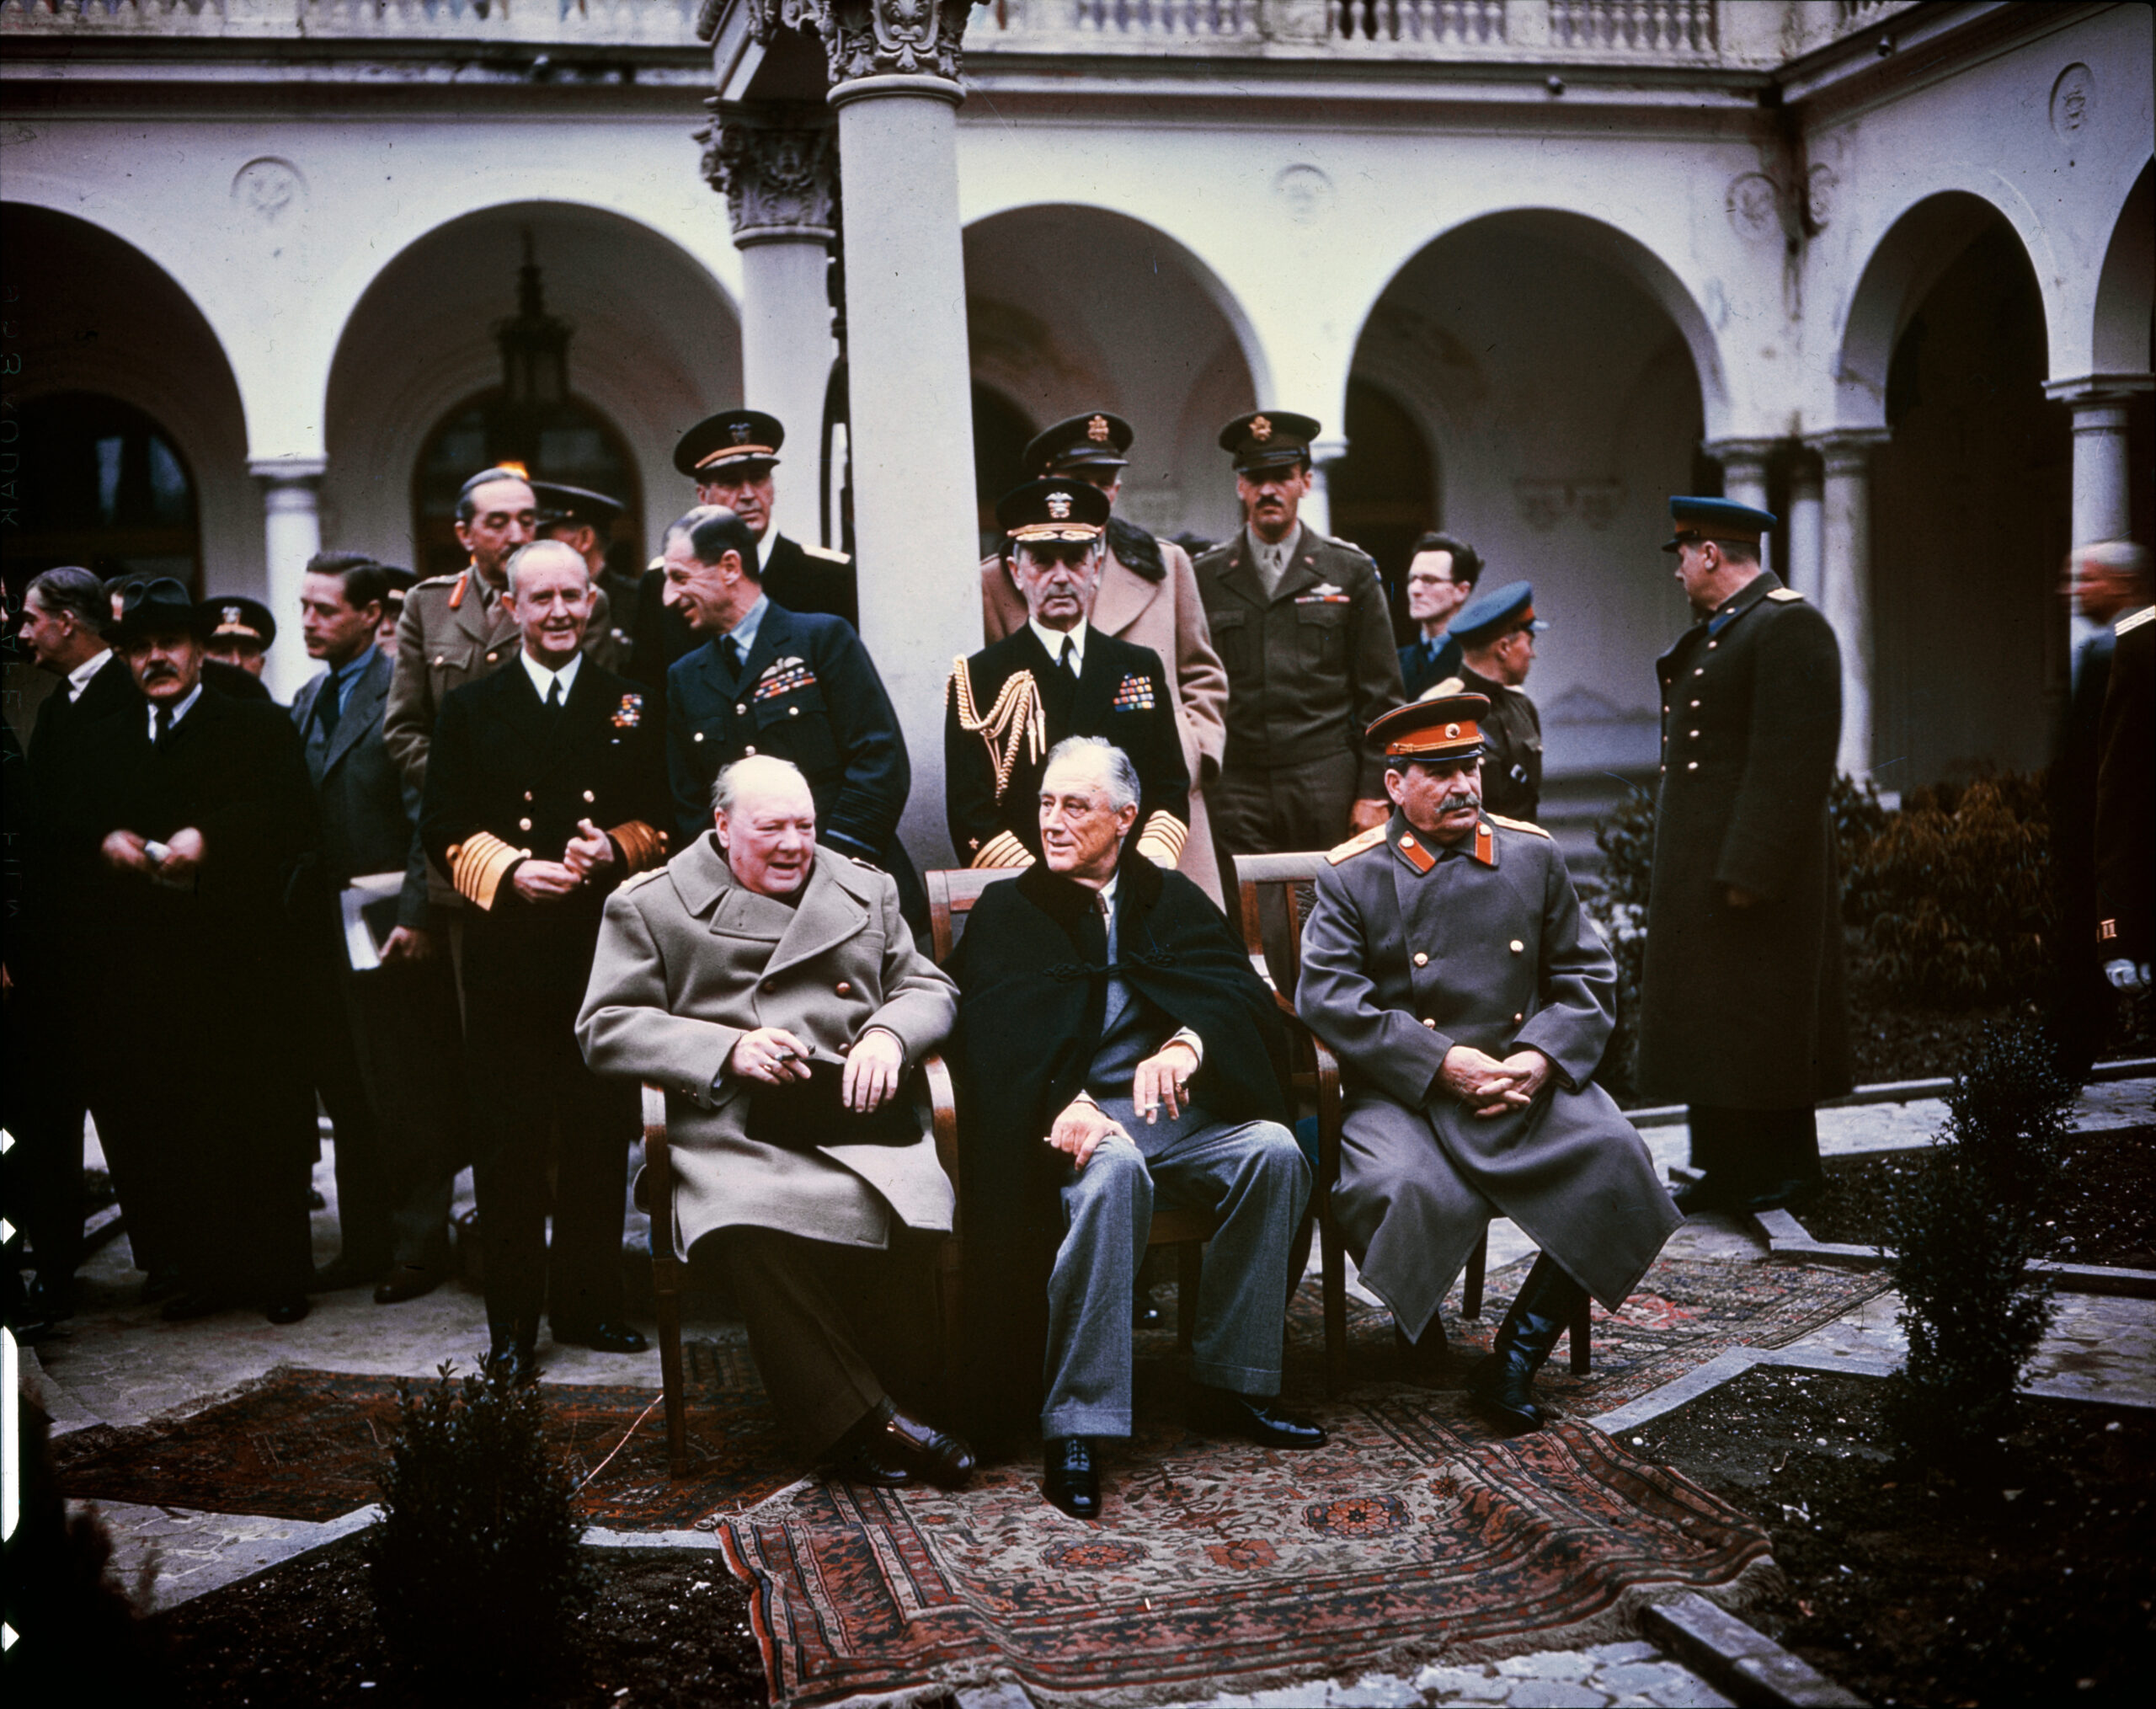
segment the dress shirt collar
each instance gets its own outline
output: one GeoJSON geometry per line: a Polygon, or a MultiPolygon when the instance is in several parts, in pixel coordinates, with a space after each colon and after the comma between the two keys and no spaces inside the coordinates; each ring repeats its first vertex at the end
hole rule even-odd
{"type": "Polygon", "coordinates": [[[758,632],[770,607],[769,596],[760,593],[756,601],[737,624],[719,638],[732,638],[739,649],[742,660],[744,663],[754,647],[758,632]]]}
{"type": "Polygon", "coordinates": [[[1061,666],[1064,645],[1066,638],[1074,644],[1075,661],[1081,675],[1089,636],[1089,625],[1083,617],[1070,631],[1060,632],[1047,629],[1029,615],[1028,626],[1053,662],[1061,666]]]}
{"type": "Polygon", "coordinates": [[[1262,541],[1251,528],[1246,527],[1246,541],[1259,567],[1270,584],[1276,585],[1301,545],[1303,526],[1299,520],[1294,529],[1277,544],[1269,544],[1262,541]]]}
{"type": "Polygon", "coordinates": [[[348,703],[358,678],[365,674],[378,649],[377,644],[371,642],[365,649],[341,666],[334,667],[331,671],[331,683],[338,697],[337,708],[340,713],[348,703]]]}
{"type": "Polygon", "coordinates": [[[114,658],[112,649],[107,648],[101,650],[69,672],[64,680],[64,687],[70,703],[78,699],[97,673],[114,658]]]}
{"type": "MultiPolygon", "coordinates": [[[[171,727],[175,729],[200,700],[204,687],[199,681],[195,688],[182,700],[171,708],[171,727]]],[[[157,730],[157,715],[161,702],[148,702],[147,713],[148,734],[153,743],[156,740],[157,730]]]]}
{"type": "Polygon", "coordinates": [[[582,662],[582,652],[573,654],[568,662],[558,671],[551,670],[536,661],[527,649],[520,649],[519,658],[542,702],[547,702],[552,685],[559,682],[562,702],[565,704],[572,691],[582,662]]]}

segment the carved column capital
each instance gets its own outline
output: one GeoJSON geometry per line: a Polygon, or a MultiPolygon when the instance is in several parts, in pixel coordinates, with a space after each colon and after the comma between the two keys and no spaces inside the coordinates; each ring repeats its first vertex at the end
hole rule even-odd
{"type": "Polygon", "coordinates": [[[1877,446],[1892,441],[1892,430],[1883,428],[1838,429],[1806,436],[1804,442],[1819,455],[1825,476],[1842,479],[1868,475],[1871,453],[1877,446]]]}
{"type": "Polygon", "coordinates": [[[780,29],[814,30],[826,47],[831,88],[835,92],[865,79],[888,77],[936,79],[957,86],[963,64],[961,44],[974,0],[744,0],[755,39],[767,45],[780,29]]]}
{"type": "Polygon", "coordinates": [[[696,137],[703,143],[702,171],[707,183],[728,200],[734,243],[739,248],[771,241],[833,240],[836,234],[839,160],[835,123],[827,109],[803,104],[728,103],[708,100],[715,117],[696,137]]]}

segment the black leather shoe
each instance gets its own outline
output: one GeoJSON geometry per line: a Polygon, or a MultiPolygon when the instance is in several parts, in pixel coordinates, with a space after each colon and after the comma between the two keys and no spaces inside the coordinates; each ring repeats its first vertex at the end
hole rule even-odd
{"type": "Polygon", "coordinates": [[[636,1354],[647,1350],[648,1343],[645,1337],[633,1327],[622,1323],[606,1320],[579,1329],[565,1330],[558,1325],[553,1327],[552,1338],[558,1345],[576,1345],[609,1354],[636,1354]]]}
{"type": "Polygon", "coordinates": [[[1448,1342],[1441,1316],[1434,1315],[1419,1338],[1410,1338],[1396,1322],[1393,1332],[1398,1354],[1398,1370],[1401,1380],[1429,1388],[1455,1389],[1464,1385],[1481,1361],[1481,1354],[1453,1347],[1448,1342]]]}
{"type": "Polygon", "coordinates": [[[1323,1446],[1328,1439],[1324,1429],[1279,1411],[1273,1397],[1248,1396],[1209,1385],[1193,1384],[1187,1417],[1193,1427],[1208,1434],[1237,1436],[1267,1446],[1288,1450],[1308,1450],[1323,1446]]]}
{"type": "Polygon", "coordinates": [[[894,1407],[882,1425],[879,1441],[892,1450],[888,1457],[909,1466],[922,1479],[942,1488],[956,1490],[969,1482],[976,1464],[973,1451],[963,1438],[915,1418],[894,1407]]]}
{"type": "Polygon", "coordinates": [[[141,1302],[146,1305],[156,1304],[172,1298],[184,1291],[184,1281],[181,1274],[177,1269],[160,1269],[150,1272],[143,1284],[141,1295],[141,1302]]]}
{"type": "Polygon", "coordinates": [[[264,1306],[264,1315],[268,1322],[275,1325],[290,1325],[302,1321],[310,1313],[311,1303],[305,1291],[271,1299],[264,1306]]]}
{"type": "Polygon", "coordinates": [[[1540,1429],[1548,1420],[1532,1395],[1532,1381],[1571,1321],[1585,1290],[1545,1254],[1538,1258],[1497,1333],[1489,1359],[1480,1367],[1469,1391],[1476,1408],[1504,1434],[1516,1434],[1540,1429]]]}
{"type": "Polygon", "coordinates": [[[514,1386],[528,1386],[536,1381],[540,1371],[533,1342],[529,1337],[495,1332],[483,1366],[485,1374],[514,1386]]]}
{"type": "Polygon", "coordinates": [[[1800,1178],[1782,1179],[1745,1197],[1731,1208],[1742,1214],[1753,1214],[1769,1210],[1801,1208],[1813,1202],[1823,1189],[1823,1180],[1800,1178]]]}
{"type": "Polygon", "coordinates": [[[209,1291],[183,1288],[167,1298],[160,1313],[163,1321],[173,1322],[190,1321],[211,1315],[226,1309],[229,1302],[221,1295],[209,1291]]]}
{"type": "Polygon", "coordinates": [[[1050,1503],[1075,1519],[1088,1520],[1098,1518],[1102,1508],[1100,1483],[1090,1439],[1080,1436],[1049,1439],[1045,1444],[1043,1492],[1050,1503]]]}
{"type": "Polygon", "coordinates": [[[425,1295],[438,1288],[444,1279],[440,1270],[418,1266],[398,1264],[375,1287],[372,1297],[376,1304],[387,1306],[403,1303],[425,1295]]]}
{"type": "Polygon", "coordinates": [[[1732,1209],[1735,1195],[1711,1176],[1703,1176],[1697,1180],[1684,1183],[1673,1191],[1672,1199],[1679,1213],[1688,1218],[1700,1215],[1732,1209]]]}
{"type": "Polygon", "coordinates": [[[310,1293],[323,1293],[373,1284],[381,1279],[388,1267],[387,1262],[371,1264],[341,1256],[330,1263],[314,1271],[307,1287],[310,1293]]]}

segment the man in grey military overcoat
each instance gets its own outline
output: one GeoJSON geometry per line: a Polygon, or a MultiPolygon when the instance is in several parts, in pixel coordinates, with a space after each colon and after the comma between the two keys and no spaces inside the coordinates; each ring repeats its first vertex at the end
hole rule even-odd
{"type": "MultiPolygon", "coordinates": [[[[758,756],[727,766],[714,787],[714,826],[666,865],[610,897],[577,1031],[594,1071],[653,1082],[664,1089],[675,1178],[671,1236],[680,1255],[712,1235],[747,1322],[753,1355],[783,1424],[804,1450],[849,1477],[887,1487],[963,1483],[974,1463],[964,1443],[897,1409],[865,1352],[862,1324],[877,1301],[901,1312],[909,1306],[886,1261],[900,1229],[949,1231],[955,1196],[928,1135],[882,1133],[866,1122],[902,1093],[908,1072],[949,1034],[957,1009],[953,982],[916,950],[890,876],[816,844],[814,804],[806,778],[787,761],[758,756]],[[834,1093],[819,1128],[777,1133],[769,1094],[788,1087],[812,1088],[819,1068],[834,1093]]],[[[670,1207],[652,1206],[657,1228],[667,1229],[670,1207]]]]}
{"type": "Polygon", "coordinates": [[[1687,1103],[1692,1162],[1702,1178],[1678,1193],[1680,1210],[1753,1211],[1786,1205],[1820,1184],[1814,1106],[1851,1087],[1837,860],[1828,805],[1840,734],[1840,661],[1836,636],[1820,612],[1759,564],[1759,541],[1774,515],[1716,498],[1673,497],[1674,537],[1666,544],[1698,620],[1657,662],[1663,737],[1642,983],[1638,1084],[1649,1101],[1687,1103]]]}
{"type": "Polygon", "coordinates": [[[1541,1424],[1529,1384],[1586,1292],[1615,1311],[1681,1221],[1639,1137],[1593,1078],[1614,1027],[1614,963],[1581,910],[1563,859],[1545,831],[1482,812],[1479,773],[1486,697],[1463,695],[1410,704],[1378,720],[1369,733],[1385,754],[1392,818],[1332,850],[1318,876],[1296,994],[1297,1012],[1341,1059],[1348,1103],[1333,1207],[1364,1281],[1391,1309],[1412,1375],[1433,1376],[1444,1358],[1439,1304],[1492,1215],[1509,1216],[1542,1248],[1474,1382],[1476,1402],[1508,1432],[1541,1424]]]}

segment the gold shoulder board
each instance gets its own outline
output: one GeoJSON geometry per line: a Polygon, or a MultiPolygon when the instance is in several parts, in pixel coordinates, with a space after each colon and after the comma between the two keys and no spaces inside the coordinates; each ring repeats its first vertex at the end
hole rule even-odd
{"type": "Polygon", "coordinates": [[[2156,617],[2156,606],[2150,606],[2121,619],[2114,626],[2115,635],[2122,636],[2145,625],[2156,617]]]}
{"type": "Polygon", "coordinates": [[[1783,587],[1770,590],[1766,596],[1772,600],[1785,602],[1804,601],[1805,595],[1791,588],[1783,587]]]}
{"type": "Polygon", "coordinates": [[[1552,834],[1534,823],[1517,820],[1491,813],[1485,813],[1488,819],[1511,830],[1554,841],[1552,834]]]}
{"type": "Polygon", "coordinates": [[[1329,851],[1326,857],[1329,863],[1337,865],[1356,855],[1384,844],[1385,827],[1380,825],[1367,830],[1329,851]]]}
{"type": "Polygon", "coordinates": [[[841,551],[799,542],[805,555],[826,561],[841,563],[848,563],[852,561],[848,554],[841,551]]]}

